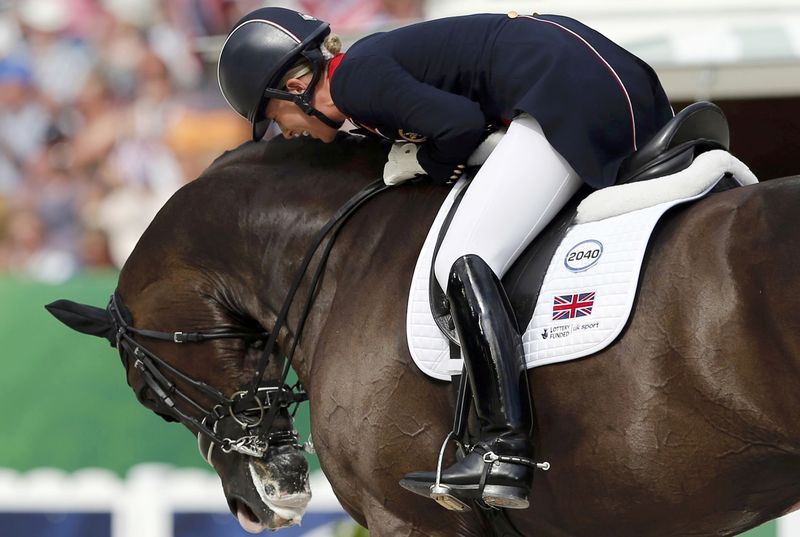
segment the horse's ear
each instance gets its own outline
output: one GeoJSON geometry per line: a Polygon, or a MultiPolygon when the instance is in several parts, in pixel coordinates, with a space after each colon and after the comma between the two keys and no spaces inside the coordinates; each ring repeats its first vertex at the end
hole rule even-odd
{"type": "Polygon", "coordinates": [[[85,334],[107,338],[113,345],[115,344],[116,326],[114,320],[107,310],[66,300],[58,300],[45,306],[48,312],[72,329],[85,334]]]}

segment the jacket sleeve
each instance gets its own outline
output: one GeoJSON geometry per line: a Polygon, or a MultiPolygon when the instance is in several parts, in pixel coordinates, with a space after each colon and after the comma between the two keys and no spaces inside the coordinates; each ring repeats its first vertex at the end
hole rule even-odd
{"type": "Polygon", "coordinates": [[[415,79],[400,65],[392,59],[384,56],[366,56],[341,66],[333,78],[332,93],[336,105],[347,115],[358,121],[373,125],[388,126],[424,136],[426,140],[417,153],[418,162],[435,183],[443,183],[459,177],[468,157],[484,137],[486,120],[478,104],[462,96],[447,92],[415,79]]]}

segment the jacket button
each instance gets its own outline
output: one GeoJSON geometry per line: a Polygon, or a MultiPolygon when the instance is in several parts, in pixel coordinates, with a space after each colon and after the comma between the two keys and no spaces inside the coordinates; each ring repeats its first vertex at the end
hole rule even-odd
{"type": "Polygon", "coordinates": [[[509,18],[513,19],[518,17],[519,16],[517,12],[515,11],[509,11],[507,15],[508,15],[509,18]]]}

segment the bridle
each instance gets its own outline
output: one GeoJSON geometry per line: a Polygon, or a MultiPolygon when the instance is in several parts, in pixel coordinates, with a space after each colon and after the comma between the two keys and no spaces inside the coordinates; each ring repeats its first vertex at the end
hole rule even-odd
{"type": "Polygon", "coordinates": [[[220,391],[183,373],[136,340],[134,336],[181,344],[192,344],[218,339],[241,339],[247,342],[265,341],[270,336],[268,332],[219,330],[204,332],[165,332],[133,328],[128,321],[130,315],[123,303],[119,293],[115,291],[111,298],[107,310],[117,323],[116,345],[127,371],[132,365],[139,373],[144,382],[172,415],[156,412],[165,420],[180,421],[206,436],[226,453],[233,451],[256,457],[263,457],[270,444],[296,443],[298,435],[295,430],[270,431],[265,435],[258,432],[265,419],[267,409],[286,408],[293,403],[298,404],[308,398],[299,385],[292,387],[269,380],[259,384],[253,397],[245,400],[246,390],[240,390],[227,397],[220,391]],[[170,380],[167,375],[178,378],[211,400],[214,404],[209,410],[170,380]],[[232,419],[244,433],[239,437],[234,439],[218,434],[219,425],[232,419]],[[184,411],[175,403],[178,399],[183,400],[201,415],[200,419],[184,411]]]}
{"type": "MultiPolygon", "coordinates": [[[[110,298],[107,311],[114,324],[116,345],[127,371],[132,365],[159,400],[182,423],[206,436],[226,453],[233,451],[255,457],[265,457],[270,445],[297,444],[298,435],[290,418],[288,429],[273,431],[274,423],[279,411],[309,399],[300,382],[290,387],[287,382],[295,351],[318,290],[322,275],[335,240],[343,225],[356,210],[375,195],[389,188],[379,179],[366,186],[341,207],[317,234],[296,274],[271,331],[242,331],[215,329],[203,332],[166,332],[132,327],[132,317],[117,290],[110,298]],[[239,339],[248,342],[265,342],[250,385],[227,396],[217,389],[182,372],[145,347],[135,336],[180,344],[197,344],[216,339],[239,339]],[[278,356],[277,338],[285,324],[296,294],[314,257],[327,236],[328,238],[313,275],[302,312],[288,353],[281,355],[283,372],[280,379],[264,380],[263,376],[273,355],[278,356]],[[179,379],[214,402],[213,407],[208,409],[176,385],[168,375],[179,379]],[[200,418],[185,412],[176,403],[178,397],[200,414],[200,418]],[[241,430],[239,436],[232,437],[219,432],[222,423],[225,430],[241,430]],[[237,427],[226,427],[231,420],[237,427]]],[[[171,415],[159,414],[167,420],[176,421],[171,415]]]]}

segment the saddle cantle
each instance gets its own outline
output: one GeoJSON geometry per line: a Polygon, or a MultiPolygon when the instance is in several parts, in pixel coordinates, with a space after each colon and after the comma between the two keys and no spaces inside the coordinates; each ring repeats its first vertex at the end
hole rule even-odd
{"type": "Polygon", "coordinates": [[[620,167],[616,184],[625,184],[670,175],[687,168],[698,155],[704,152],[715,149],[729,150],[730,140],[728,122],[722,110],[716,105],[707,101],[699,101],[688,106],[677,114],[645,145],[624,160],[620,167]]]}
{"type": "MultiPolygon", "coordinates": [[[[575,337],[552,333],[556,308],[553,301],[567,301],[561,308],[570,315],[587,315],[592,322],[602,316],[605,307],[613,308],[627,319],[633,300],[621,299],[612,306],[607,300],[611,291],[587,279],[614,262],[615,250],[640,249],[618,265],[627,267],[625,296],[635,295],[637,279],[650,233],[663,213],[670,207],[720,189],[758,181],[746,167],[724,150],[729,144],[727,123],[720,109],[711,103],[701,102],[685,108],[658,133],[656,137],[626,160],[620,171],[620,185],[593,192],[587,187],[578,192],[512,266],[502,279],[522,333],[529,367],[562,360],[552,345],[556,338],[571,339],[575,337]],[[570,254],[580,257],[587,253],[604,257],[597,268],[564,272],[570,254]],[[607,251],[566,251],[581,244],[584,239],[607,251]],[[624,235],[625,228],[636,228],[636,237],[624,235]],[[572,306],[590,302],[586,310],[572,306]]],[[[443,333],[452,341],[457,340],[448,317],[446,297],[432,273],[433,246],[440,242],[446,228],[442,224],[450,220],[447,211],[466,184],[463,180],[454,189],[440,212],[418,263],[409,306],[409,345],[417,364],[437,362],[436,371],[443,372],[456,367],[456,360],[447,360],[447,352],[439,350],[438,341],[444,340],[443,333]],[[417,320],[428,317],[431,327],[419,324],[417,320]]],[[[589,328],[610,337],[624,322],[616,327],[605,317],[599,328],[589,328]]],[[[448,378],[449,374],[437,374],[420,365],[420,369],[437,378],[448,378]]],[[[578,350],[569,349],[563,360],[577,358],[578,350]]],[[[579,337],[588,341],[586,332],[579,337]]]]}

